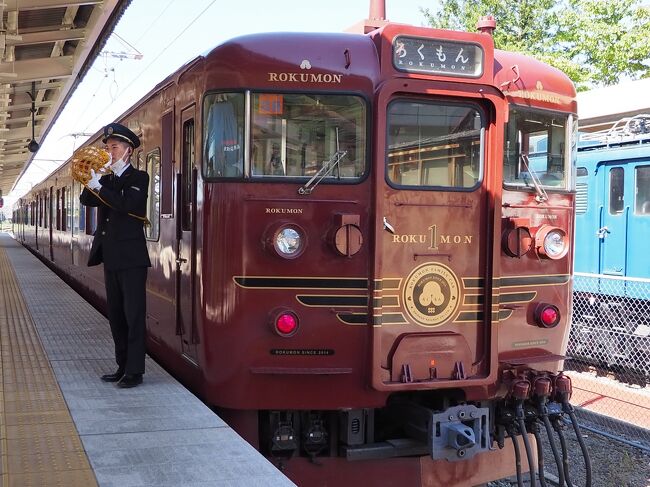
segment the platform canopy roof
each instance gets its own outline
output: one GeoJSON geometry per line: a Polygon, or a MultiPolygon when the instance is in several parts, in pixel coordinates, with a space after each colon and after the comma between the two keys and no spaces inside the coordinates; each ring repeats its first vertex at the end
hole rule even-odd
{"type": "Polygon", "coordinates": [[[40,143],[52,126],[74,90],[97,57],[110,34],[131,0],[0,0],[1,23],[0,28],[0,197],[9,193],[35,156],[29,149],[32,140],[40,143]]]}

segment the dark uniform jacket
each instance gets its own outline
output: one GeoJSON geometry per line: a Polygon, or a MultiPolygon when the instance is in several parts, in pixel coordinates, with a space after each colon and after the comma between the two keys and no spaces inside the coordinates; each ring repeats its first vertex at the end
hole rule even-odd
{"type": "Polygon", "coordinates": [[[144,232],[144,221],[129,214],[145,217],[146,212],[149,177],[147,173],[129,165],[119,178],[111,174],[103,176],[99,179],[102,186],[98,193],[101,200],[86,187],[80,195],[80,202],[84,205],[98,208],[98,220],[88,262],[88,267],[104,263],[105,268],[109,270],[118,270],[136,267],[151,267],[147,250],[144,232]]]}

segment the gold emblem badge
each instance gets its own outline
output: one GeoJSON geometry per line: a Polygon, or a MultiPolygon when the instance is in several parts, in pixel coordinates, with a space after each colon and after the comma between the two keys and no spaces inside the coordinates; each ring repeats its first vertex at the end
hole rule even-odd
{"type": "Polygon", "coordinates": [[[445,265],[434,263],[428,263],[420,266],[413,270],[406,280],[403,297],[407,312],[417,323],[426,326],[437,326],[450,319],[459,306],[459,282],[453,271],[445,265]]]}

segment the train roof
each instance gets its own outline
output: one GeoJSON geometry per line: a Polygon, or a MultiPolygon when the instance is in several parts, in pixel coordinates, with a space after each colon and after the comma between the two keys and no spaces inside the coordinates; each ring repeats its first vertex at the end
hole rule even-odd
{"type": "Polygon", "coordinates": [[[594,132],[584,132],[580,133],[578,151],[589,151],[605,149],[644,145],[650,145],[650,114],[640,114],[629,117],[624,117],[617,121],[611,128],[594,132]]]}
{"type": "Polygon", "coordinates": [[[346,74],[364,75],[376,82],[384,74],[389,73],[391,77],[432,77],[426,74],[399,72],[392,67],[391,56],[386,54],[395,38],[402,35],[423,38],[440,39],[480,44],[484,47],[486,76],[477,79],[435,75],[435,79],[453,81],[489,83],[502,91],[513,103],[577,113],[576,90],[570,78],[558,69],[526,55],[493,49],[492,37],[486,34],[443,30],[392,23],[366,34],[340,33],[268,33],[252,34],[234,38],[206,52],[204,56],[209,63],[212,57],[228,64],[221,74],[227,76],[227,70],[255,71],[260,72],[272,70],[298,69],[307,57],[311,67],[346,74]],[[345,51],[350,62],[346,67],[345,51]]]}
{"type": "Polygon", "coordinates": [[[574,84],[568,76],[560,70],[542,62],[530,56],[519,53],[500,50],[496,49],[495,54],[495,62],[494,81],[496,86],[502,90],[509,100],[519,104],[526,104],[539,106],[550,109],[561,109],[577,114],[576,91],[574,84]]]}
{"type": "MultiPolygon", "coordinates": [[[[298,68],[307,60],[312,69],[321,69],[366,78],[373,83],[377,83],[381,74],[379,46],[372,39],[378,35],[392,38],[397,33],[411,34],[435,38],[465,39],[492,45],[491,37],[486,34],[450,31],[393,23],[389,23],[381,28],[366,34],[349,33],[279,32],[249,34],[233,38],[209,49],[187,62],[158,83],[133,106],[116,118],[120,121],[166,86],[177,81],[197,63],[214,61],[218,75],[233,78],[233,87],[246,85],[243,73],[262,72],[269,69],[298,68]]],[[[489,50],[487,61],[494,59],[490,82],[502,91],[513,103],[576,112],[575,87],[569,78],[559,70],[526,55],[499,50],[489,50]]],[[[405,73],[394,73],[398,75],[411,76],[405,73]]],[[[456,81],[472,81],[470,78],[456,81]]]]}

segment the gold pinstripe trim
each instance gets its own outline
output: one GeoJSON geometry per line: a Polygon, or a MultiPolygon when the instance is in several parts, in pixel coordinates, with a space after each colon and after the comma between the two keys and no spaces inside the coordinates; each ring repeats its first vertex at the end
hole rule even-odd
{"type": "Polygon", "coordinates": [[[368,308],[368,295],[331,295],[309,294],[301,294],[294,297],[302,305],[308,307],[334,307],[357,308],[368,308]],[[345,298],[342,300],[353,298],[362,299],[367,302],[364,304],[359,304],[337,303],[310,304],[301,300],[301,298],[306,299],[311,297],[322,298],[331,298],[333,302],[338,298],[345,298]]]}
{"type": "Polygon", "coordinates": [[[385,291],[387,290],[396,291],[400,289],[403,278],[399,277],[387,277],[383,278],[374,280],[374,290],[379,291],[385,291]]]}
{"type": "Polygon", "coordinates": [[[377,304],[378,301],[379,306],[373,306],[376,308],[390,308],[401,307],[400,295],[388,295],[374,298],[373,304],[377,304]]]}
{"type": "Polygon", "coordinates": [[[526,292],[522,292],[502,293],[500,296],[499,304],[504,304],[527,303],[533,301],[537,295],[537,291],[530,291],[526,292]]]}
{"type": "Polygon", "coordinates": [[[236,286],[246,289],[258,289],[262,290],[277,289],[300,289],[321,290],[323,289],[340,291],[347,290],[351,291],[368,290],[367,282],[367,278],[335,277],[305,276],[293,276],[289,277],[285,276],[244,276],[238,275],[230,277],[236,286]],[[297,283],[298,280],[304,280],[310,282],[316,282],[320,281],[327,282],[339,282],[360,283],[365,281],[366,285],[364,287],[356,286],[307,286],[297,283]],[[276,280],[280,282],[286,281],[287,285],[269,286],[266,285],[254,286],[242,284],[237,280],[254,280],[267,281],[276,280]]]}
{"type": "Polygon", "coordinates": [[[337,313],[336,316],[337,320],[346,325],[355,326],[367,326],[367,313],[357,313],[351,312],[353,313],[337,313]],[[354,316],[365,317],[365,322],[361,322],[357,323],[348,321],[346,321],[341,317],[344,316],[354,316]]]}

